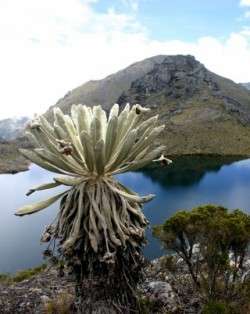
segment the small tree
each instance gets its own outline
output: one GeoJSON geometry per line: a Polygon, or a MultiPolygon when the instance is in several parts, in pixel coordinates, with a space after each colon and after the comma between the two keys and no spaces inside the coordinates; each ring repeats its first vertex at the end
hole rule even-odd
{"type": "MultiPolygon", "coordinates": [[[[40,166],[48,170],[65,176],[55,177],[53,182],[33,188],[27,193],[29,195],[36,191],[53,188],[61,185],[68,186],[67,190],[45,201],[26,206],[17,211],[16,215],[22,216],[40,211],[60,199],[60,207],[59,212],[54,223],[46,228],[41,240],[53,243],[58,239],[58,248],[59,256],[73,273],[77,281],[77,294],[80,312],[87,313],[97,310],[101,313],[111,313],[118,310],[124,313],[136,308],[135,288],[140,278],[143,261],[141,247],[145,241],[144,229],[148,222],[141,211],[143,203],[151,200],[153,195],[141,197],[118,182],[113,175],[141,168],[159,156],[164,149],[164,146],[154,148],[154,142],[165,126],[157,126],[158,115],[142,121],[143,112],[149,110],[135,104],[131,109],[128,104],[119,115],[119,105],[112,106],[108,120],[105,112],[99,105],[92,108],[80,105],[73,105],[71,109],[71,116],[63,114],[57,107],[54,111],[54,124],[52,125],[42,116],[30,124],[28,133],[37,148],[30,150],[22,150],[23,155],[40,166]]],[[[167,159],[162,156],[159,160],[168,163],[167,159]]]]}
{"type": "Polygon", "coordinates": [[[205,303],[213,301],[226,300],[226,301],[237,300],[245,296],[245,292],[246,288],[249,284],[245,275],[247,257],[249,252],[250,236],[250,216],[240,210],[236,210],[229,212],[226,208],[218,206],[208,205],[195,208],[189,212],[185,211],[180,211],[162,225],[154,227],[154,235],[161,240],[166,248],[174,251],[186,264],[195,288],[202,296],[205,303]]]}

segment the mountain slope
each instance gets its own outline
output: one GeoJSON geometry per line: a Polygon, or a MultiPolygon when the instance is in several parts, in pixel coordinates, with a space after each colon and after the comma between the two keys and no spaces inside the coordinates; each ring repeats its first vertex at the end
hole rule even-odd
{"type": "Polygon", "coordinates": [[[96,81],[90,81],[69,92],[61,99],[55,104],[58,106],[65,112],[69,111],[70,106],[74,103],[84,103],[89,105],[96,104],[101,104],[105,109],[109,109],[111,104],[115,103],[123,92],[129,89],[132,82],[141,77],[151,70],[154,66],[156,64],[160,63],[164,60],[165,56],[155,56],[157,57],[150,58],[143,61],[139,62],[133,64],[127,68],[109,76],[102,80],[96,81]]]}
{"type": "Polygon", "coordinates": [[[12,118],[1,120],[0,121],[0,139],[3,140],[12,140],[22,135],[24,129],[29,120],[30,119],[26,117],[23,117],[14,119],[16,118],[10,119],[12,118]]]}
{"type": "Polygon", "coordinates": [[[30,119],[26,117],[16,118],[0,120],[0,173],[15,173],[21,171],[28,170],[29,163],[18,151],[19,148],[26,148],[30,147],[30,143],[28,141],[23,135],[24,129],[26,125],[30,119]]]}
{"type": "Polygon", "coordinates": [[[249,90],[250,90],[250,82],[248,83],[242,83],[240,84],[249,90]]]}
{"type": "Polygon", "coordinates": [[[31,148],[29,141],[24,137],[19,137],[18,139],[10,141],[0,140],[0,174],[3,173],[16,173],[22,171],[28,170],[28,169],[30,162],[23,157],[19,152],[18,149],[23,148],[31,148]]]}
{"type": "MultiPolygon", "coordinates": [[[[105,109],[109,110],[113,103],[118,102],[122,108],[126,102],[142,104],[152,108],[151,114],[159,114],[161,119],[166,125],[165,133],[158,140],[166,145],[168,154],[250,154],[250,92],[244,87],[209,71],[193,57],[188,55],[166,56],[161,55],[138,62],[100,81],[91,81],[73,90],[57,102],[56,106],[61,107],[64,112],[69,112],[72,103],[81,103],[89,105],[102,104],[105,109]]],[[[52,112],[51,108],[46,114],[51,118],[52,112]]]]}

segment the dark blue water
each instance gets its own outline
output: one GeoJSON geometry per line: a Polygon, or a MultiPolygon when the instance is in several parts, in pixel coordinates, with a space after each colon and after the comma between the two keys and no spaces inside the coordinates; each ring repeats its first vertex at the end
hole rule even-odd
{"type": "MultiPolygon", "coordinates": [[[[140,194],[156,193],[155,199],[145,205],[144,212],[152,225],[161,223],[180,209],[190,209],[195,206],[210,203],[222,205],[231,209],[240,208],[250,213],[250,159],[237,161],[230,158],[200,157],[177,158],[169,168],[153,168],[142,171],[120,175],[119,179],[140,194]]],[[[43,248],[39,243],[41,233],[45,225],[49,224],[55,216],[57,211],[56,205],[30,216],[20,217],[13,216],[16,209],[25,204],[43,199],[54,194],[56,190],[38,192],[28,197],[24,196],[29,188],[50,181],[54,175],[43,170],[33,164],[29,171],[13,175],[0,175],[1,196],[0,213],[0,272],[11,272],[37,265],[42,262],[42,253],[43,248]]],[[[147,233],[149,242],[144,252],[148,258],[153,258],[163,254],[160,245],[151,235],[150,228],[147,233]]]]}

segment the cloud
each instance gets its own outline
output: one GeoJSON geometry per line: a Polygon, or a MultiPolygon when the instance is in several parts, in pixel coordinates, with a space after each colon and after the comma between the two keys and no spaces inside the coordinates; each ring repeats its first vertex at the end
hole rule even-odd
{"type": "Polygon", "coordinates": [[[249,17],[250,19],[250,11],[246,11],[244,14],[244,17],[248,19],[249,17]]]}
{"type": "Polygon", "coordinates": [[[134,11],[137,11],[138,9],[140,0],[121,0],[123,4],[124,4],[131,8],[133,12],[134,11]]]}
{"type": "Polygon", "coordinates": [[[237,81],[250,81],[250,43],[250,30],[246,28],[238,33],[233,33],[224,40],[204,36],[195,42],[188,42],[176,40],[154,40],[148,34],[147,30],[136,18],[136,13],[127,14],[119,13],[112,8],[103,13],[99,13],[94,10],[93,0],[39,0],[35,1],[31,0],[9,0],[4,3],[0,1],[0,49],[1,53],[0,64],[1,103],[0,118],[16,115],[39,113],[43,112],[52,105],[68,91],[91,79],[100,79],[127,66],[136,61],[158,54],[192,54],[212,71],[237,81]]]}
{"type": "MultiPolygon", "coordinates": [[[[69,90],[92,78],[100,78],[119,68],[120,59],[123,54],[125,60],[128,47],[124,42],[136,44],[136,38],[140,37],[143,29],[132,16],[116,13],[112,8],[103,14],[94,12],[91,5],[93,1],[67,0],[45,0],[41,1],[25,0],[21,3],[17,0],[9,0],[5,3],[0,2],[0,48],[1,52],[0,67],[0,83],[2,87],[1,97],[2,103],[0,113],[0,118],[13,115],[19,115],[44,111],[53,104],[69,90]],[[120,52],[117,47],[124,50],[120,52]]],[[[135,61],[129,58],[129,62],[135,61]]]]}
{"type": "Polygon", "coordinates": [[[241,0],[240,3],[241,6],[250,6],[250,0],[241,0]]]}

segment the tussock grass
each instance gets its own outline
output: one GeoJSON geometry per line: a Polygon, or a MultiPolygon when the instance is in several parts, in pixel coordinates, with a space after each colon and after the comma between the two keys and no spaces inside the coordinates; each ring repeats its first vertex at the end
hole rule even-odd
{"type": "Polygon", "coordinates": [[[74,304],[74,296],[66,292],[64,292],[60,294],[53,299],[47,302],[44,306],[44,314],[67,314],[72,313],[72,311],[74,304]]]}
{"type": "Polygon", "coordinates": [[[0,283],[7,284],[11,284],[21,282],[24,280],[30,279],[32,277],[40,273],[46,269],[46,264],[42,264],[42,265],[32,268],[16,272],[15,274],[4,274],[6,273],[0,274],[0,283]]]}

